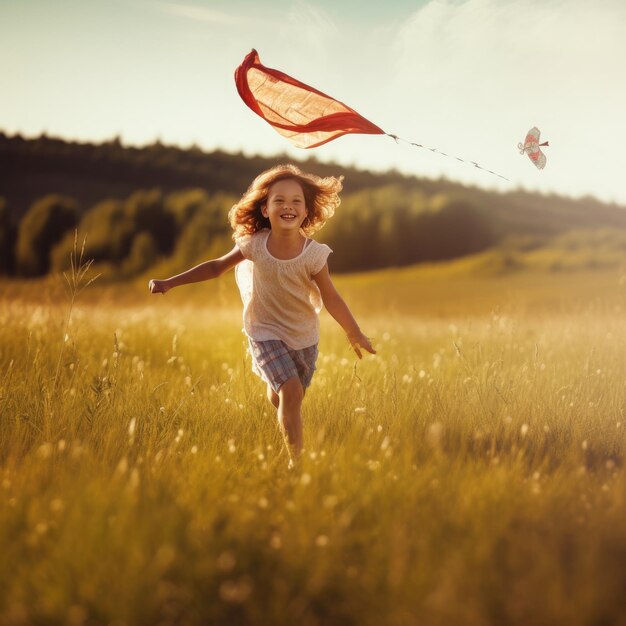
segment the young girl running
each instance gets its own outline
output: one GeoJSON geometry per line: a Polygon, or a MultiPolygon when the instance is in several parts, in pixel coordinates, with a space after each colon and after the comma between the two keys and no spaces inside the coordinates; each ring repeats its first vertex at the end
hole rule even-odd
{"type": "Polygon", "coordinates": [[[376,354],[370,340],[364,335],[346,304],[333,285],[328,271],[327,258],[332,251],[327,245],[318,243],[308,237],[323,226],[340,203],[341,180],[333,177],[322,178],[304,172],[289,163],[269,169],[258,176],[241,199],[229,212],[235,246],[229,253],[219,258],[205,262],[183,273],[164,280],[149,280],[149,288],[152,293],[165,293],[173,287],[215,278],[236,266],[236,280],[242,297],[244,331],[248,338],[253,370],[267,385],[267,398],[277,408],[279,422],[297,457],[302,449],[302,430],[301,407],[305,391],[311,382],[318,353],[319,329],[318,315],[323,305],[344,330],[358,357],[362,357],[361,349],[376,354]]]}

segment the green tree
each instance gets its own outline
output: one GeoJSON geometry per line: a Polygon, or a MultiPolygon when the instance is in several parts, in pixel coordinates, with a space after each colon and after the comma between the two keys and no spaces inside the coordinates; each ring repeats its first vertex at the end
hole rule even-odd
{"type": "Polygon", "coordinates": [[[122,265],[123,273],[128,276],[136,275],[142,272],[151,266],[157,260],[159,253],[156,243],[152,234],[143,230],[135,236],[132,243],[130,253],[122,265]]]}
{"type": "MultiPolygon", "coordinates": [[[[165,207],[162,194],[159,189],[141,190],[134,193],[125,201],[106,200],[97,204],[84,215],[79,227],[79,238],[86,237],[85,256],[97,263],[111,263],[122,268],[124,274],[128,273],[128,268],[141,265],[134,256],[132,262],[127,260],[132,251],[135,239],[139,233],[149,234],[156,251],[156,256],[171,253],[176,240],[177,228],[175,215],[165,207]]],[[[52,261],[54,269],[65,269],[69,261],[69,256],[73,243],[73,238],[67,237],[53,250],[52,261]]]]}
{"type": "Polygon", "coordinates": [[[176,236],[176,221],[174,215],[167,211],[164,202],[162,193],[160,189],[146,190],[141,190],[134,193],[128,198],[125,204],[125,212],[131,224],[131,229],[130,237],[124,242],[125,256],[129,253],[131,244],[135,234],[144,231],[151,234],[159,252],[168,255],[174,247],[176,236]]]}
{"type": "MultiPolygon", "coordinates": [[[[81,241],[86,238],[85,257],[97,263],[110,261],[119,262],[124,258],[130,248],[133,234],[133,226],[125,211],[123,202],[118,200],[104,200],[85,213],[78,228],[78,236],[81,241]]],[[[74,238],[73,233],[68,233],[54,249],[51,255],[52,268],[58,271],[68,269],[70,260],[70,254],[73,248],[74,238]]]]}
{"type": "Polygon", "coordinates": [[[422,258],[415,260],[441,260],[454,258],[481,251],[493,244],[495,240],[491,229],[487,221],[475,206],[465,200],[439,196],[435,198],[432,203],[433,210],[423,214],[424,218],[421,228],[420,236],[423,252],[422,258]]]}
{"type": "Polygon", "coordinates": [[[188,222],[210,201],[210,197],[207,191],[199,188],[187,189],[170,193],[165,199],[165,208],[169,213],[173,215],[177,226],[177,232],[180,233],[188,222]]]}
{"type": "Polygon", "coordinates": [[[17,227],[4,198],[0,197],[0,274],[10,275],[14,272],[15,252],[15,242],[17,234],[17,227]]]}
{"type": "Polygon", "coordinates": [[[236,201],[235,197],[221,193],[215,195],[199,206],[183,230],[177,242],[175,254],[175,262],[177,267],[183,267],[198,260],[204,256],[220,256],[228,251],[234,245],[231,238],[232,232],[227,216],[229,210],[236,201]]]}
{"type": "Polygon", "coordinates": [[[466,201],[441,195],[428,198],[419,190],[413,190],[397,185],[393,185],[361,191],[347,196],[338,209],[336,215],[320,233],[320,239],[329,245],[335,252],[330,261],[333,271],[359,271],[391,266],[400,266],[425,261],[448,259],[479,251],[491,245],[495,239],[486,219],[478,208],[466,201]]]}
{"type": "Polygon", "coordinates": [[[415,254],[415,230],[418,219],[427,209],[427,200],[420,191],[410,190],[397,185],[388,185],[383,187],[365,190],[348,195],[337,210],[336,215],[328,223],[320,233],[320,239],[327,243],[335,252],[330,262],[334,271],[347,271],[364,270],[393,265],[404,265],[413,261],[415,254]]]}
{"type": "Polygon", "coordinates": [[[63,237],[68,232],[75,228],[79,219],[79,210],[76,202],[71,198],[55,194],[50,194],[34,202],[19,224],[16,252],[17,271],[22,275],[32,277],[46,274],[50,268],[50,255],[53,248],[63,237]]]}

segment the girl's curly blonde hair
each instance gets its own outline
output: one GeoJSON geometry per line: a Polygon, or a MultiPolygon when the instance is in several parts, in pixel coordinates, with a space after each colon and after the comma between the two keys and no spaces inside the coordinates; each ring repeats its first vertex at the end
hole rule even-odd
{"type": "Polygon", "coordinates": [[[234,231],[233,239],[246,235],[250,235],[264,228],[271,228],[269,219],[262,215],[261,208],[267,201],[271,186],[279,181],[289,179],[297,181],[302,187],[307,212],[307,216],[302,225],[302,231],[308,236],[320,229],[333,214],[340,203],[339,193],[342,189],[343,176],[338,178],[332,177],[322,178],[312,174],[302,172],[297,166],[289,164],[275,166],[256,177],[239,202],[230,209],[228,217],[234,231]]]}

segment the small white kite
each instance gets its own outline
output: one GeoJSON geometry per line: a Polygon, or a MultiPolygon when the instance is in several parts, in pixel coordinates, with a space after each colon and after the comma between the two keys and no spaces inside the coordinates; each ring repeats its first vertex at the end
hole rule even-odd
{"type": "Polygon", "coordinates": [[[540,130],[536,127],[532,127],[527,133],[524,144],[518,143],[518,149],[520,150],[520,154],[527,154],[530,159],[536,166],[540,170],[546,166],[547,159],[544,153],[542,152],[541,147],[549,145],[548,141],[540,143],[540,130]]]}

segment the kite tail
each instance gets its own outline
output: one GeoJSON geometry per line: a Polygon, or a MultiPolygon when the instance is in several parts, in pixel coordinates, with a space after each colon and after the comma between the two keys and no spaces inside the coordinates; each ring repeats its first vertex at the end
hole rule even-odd
{"type": "Polygon", "coordinates": [[[396,135],[388,133],[384,133],[388,136],[395,140],[397,143],[401,141],[413,146],[431,151],[432,152],[446,157],[451,158],[463,163],[470,164],[479,169],[487,172],[502,179],[510,182],[511,180],[493,171],[481,166],[474,161],[468,161],[457,156],[450,155],[436,148],[429,147],[401,138],[396,135]]]}

